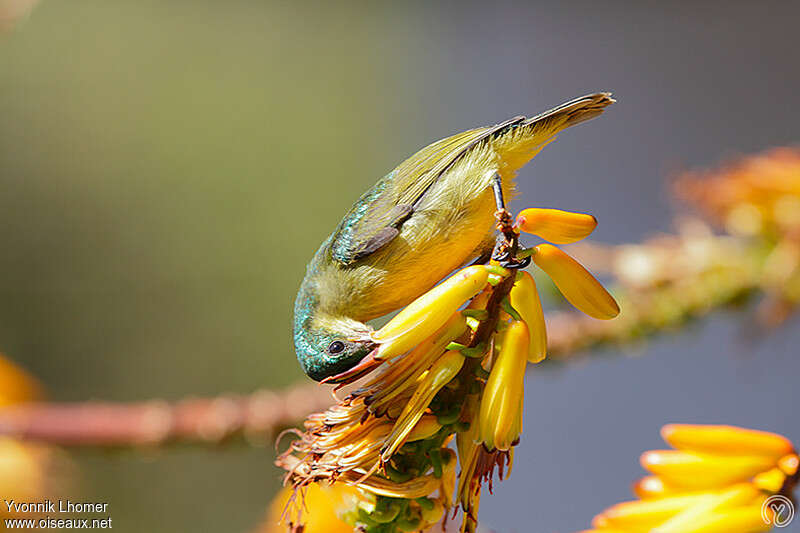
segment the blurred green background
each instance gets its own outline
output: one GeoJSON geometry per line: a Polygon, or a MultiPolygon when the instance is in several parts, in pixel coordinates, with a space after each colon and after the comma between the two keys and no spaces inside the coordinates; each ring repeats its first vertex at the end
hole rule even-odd
{"type": "MultiPolygon", "coordinates": [[[[0,37],[0,243],[0,350],[23,363],[45,382],[51,397],[59,400],[175,398],[283,386],[302,377],[291,348],[290,309],[307,259],[340,218],[342,211],[366,186],[414,146],[392,147],[400,130],[414,144],[414,123],[424,119],[424,107],[410,110],[392,95],[413,96],[420,87],[391,75],[398,68],[413,69],[412,61],[370,22],[369,16],[402,23],[404,15],[389,8],[367,15],[355,6],[268,5],[261,2],[44,2],[15,30],[0,37]],[[380,56],[396,51],[389,62],[380,56]]],[[[240,446],[224,453],[201,451],[166,452],[148,461],[137,455],[107,457],[93,453],[78,454],[86,498],[107,500],[118,529],[129,531],[178,531],[201,524],[210,531],[239,531],[256,524],[278,479],[269,450],[249,450],[240,446]],[[209,497],[223,493],[225,504],[218,508],[209,497]]]]}
{"type": "MultiPolygon", "coordinates": [[[[600,120],[565,134],[523,172],[520,206],[541,205],[594,213],[601,222],[596,235],[599,241],[622,242],[670,228],[671,203],[663,193],[665,173],[686,165],[710,165],[729,155],[797,141],[798,107],[781,104],[795,99],[799,80],[792,37],[799,10],[788,3],[707,2],[702,5],[613,1],[600,10],[596,3],[287,3],[259,1],[46,0],[0,40],[0,350],[39,375],[54,400],[175,398],[289,385],[302,377],[290,343],[291,304],[306,262],[359,193],[417,148],[456,131],[537,112],[590,90],[614,90],[621,102],[600,120]]],[[[711,326],[702,339],[666,341],[650,350],[653,363],[613,361],[545,377],[526,399],[534,406],[525,416],[530,437],[519,454],[516,492],[484,502],[486,523],[519,532],[529,511],[508,506],[536,490],[535,516],[543,531],[579,529],[601,508],[625,497],[627,485],[639,472],[634,460],[638,451],[658,446],[656,428],[671,418],[740,423],[796,435],[772,393],[781,389],[785,402],[797,402],[795,388],[769,378],[720,355],[736,328],[725,322],[711,326]],[[696,396],[658,397],[648,381],[660,382],[677,366],[699,375],[697,353],[719,354],[709,366],[723,377],[710,390],[698,383],[696,396]],[[593,440],[608,429],[601,422],[641,420],[604,445],[593,440]],[[626,394],[632,387],[643,395],[634,403],[626,394]]],[[[82,474],[81,496],[107,502],[117,530],[126,531],[244,531],[256,524],[279,481],[270,450],[235,446],[224,451],[191,449],[121,453],[82,452],[73,454],[82,474]]],[[[796,341],[789,337],[763,349],[764,356],[784,353],[796,341]]]]}

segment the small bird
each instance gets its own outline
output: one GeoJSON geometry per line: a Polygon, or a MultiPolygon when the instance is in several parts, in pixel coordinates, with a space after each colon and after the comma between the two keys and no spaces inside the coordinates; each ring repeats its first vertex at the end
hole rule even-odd
{"type": "Polygon", "coordinates": [[[496,125],[474,129],[440,140],[424,148],[399,165],[359,198],[334,231],[322,244],[309,264],[295,302],[294,317],[294,340],[298,360],[307,375],[318,381],[332,378],[353,368],[378,345],[371,337],[372,329],[366,322],[404,307],[457,268],[477,258],[489,258],[495,241],[495,214],[503,205],[503,199],[513,197],[515,172],[531,159],[562,130],[600,115],[614,101],[609,93],[596,93],[577,98],[531,118],[519,116],[496,125]]]}

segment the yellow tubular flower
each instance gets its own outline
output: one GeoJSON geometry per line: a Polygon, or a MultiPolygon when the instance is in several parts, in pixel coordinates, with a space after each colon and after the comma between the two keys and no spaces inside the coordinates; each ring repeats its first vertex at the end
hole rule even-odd
{"type": "MultiPolygon", "coordinates": [[[[458,476],[458,484],[456,492],[456,503],[461,505],[463,510],[467,510],[470,500],[469,493],[476,466],[478,454],[478,450],[481,445],[478,443],[479,437],[479,421],[477,416],[469,424],[468,430],[456,433],[456,447],[460,468],[460,472],[458,476]]],[[[474,394],[468,396],[465,402],[464,413],[471,414],[477,412],[479,407],[479,395],[474,394]]]]}
{"type": "Polygon", "coordinates": [[[783,436],[766,432],[729,426],[670,424],[663,427],[661,431],[662,438],[676,449],[692,452],[726,455],[740,455],[763,456],[773,459],[777,459],[791,452],[793,448],[792,443],[783,436]]]}
{"type": "Polygon", "coordinates": [[[427,496],[436,491],[440,486],[441,480],[431,474],[417,477],[405,482],[395,482],[376,476],[371,476],[365,479],[361,479],[356,472],[348,472],[341,477],[345,482],[349,482],[361,489],[376,495],[396,498],[413,499],[427,496]]]}
{"type": "Polygon", "coordinates": [[[708,488],[722,487],[735,483],[748,480],[757,474],[771,469],[775,462],[769,458],[756,456],[711,456],[673,450],[656,450],[643,453],[641,463],[644,468],[657,475],[667,483],[683,487],[708,488]]]}
{"type": "Polygon", "coordinates": [[[569,302],[581,311],[594,318],[601,319],[610,319],[616,317],[619,313],[619,308],[615,300],[585,268],[568,255],[559,249],[549,244],[543,244],[536,247],[533,260],[553,281],[559,290],[569,302]]]}
{"type": "Polygon", "coordinates": [[[398,418],[390,434],[386,439],[381,452],[381,461],[385,463],[407,439],[407,437],[424,413],[431,401],[441,388],[457,375],[464,361],[464,357],[459,351],[448,351],[421,377],[418,387],[398,418]]]}
{"type": "Polygon", "coordinates": [[[693,494],[668,497],[649,501],[632,501],[616,504],[595,517],[591,524],[597,529],[616,528],[628,531],[647,531],[692,506],[702,502],[706,499],[706,494],[693,494]]]}
{"type": "Polygon", "coordinates": [[[534,279],[529,273],[524,271],[519,273],[518,278],[515,282],[510,292],[509,297],[510,304],[517,312],[528,327],[530,342],[528,353],[528,361],[535,364],[545,359],[547,348],[547,342],[546,329],[542,307],[534,279]]]}
{"type": "MultiPolygon", "coordinates": [[[[697,531],[697,526],[701,518],[720,511],[740,507],[755,502],[760,496],[760,491],[748,483],[742,483],[716,493],[705,495],[700,502],[691,506],[659,526],[654,530],[660,533],[687,533],[691,531],[697,531]]],[[[763,498],[757,502],[762,503],[763,498]]]]}
{"type": "Polygon", "coordinates": [[[365,385],[363,389],[376,391],[371,395],[369,412],[381,412],[392,401],[415,384],[420,375],[438,358],[444,353],[446,345],[461,336],[467,329],[465,317],[460,313],[454,313],[448,321],[432,335],[413,349],[410,353],[394,363],[382,374],[371,380],[365,385]]]}
{"type": "MultiPolygon", "coordinates": [[[[735,508],[713,511],[697,517],[696,521],[683,530],[673,530],[682,533],[757,533],[770,530],[772,526],[762,518],[762,503],[735,508]]],[[[661,527],[653,532],[661,533],[661,527]]]]}
{"type": "Polygon", "coordinates": [[[762,507],[770,495],[787,496],[793,485],[798,459],[791,443],[781,435],[728,426],[686,425],[673,424],[662,427],[663,438],[680,450],[656,450],[642,454],[642,465],[654,474],[641,479],[633,488],[640,501],[624,502],[611,507],[595,517],[592,524],[595,529],[583,533],[641,533],[753,533],[769,530],[774,522],[774,511],[762,507]]]}
{"type": "Polygon", "coordinates": [[[530,340],[527,326],[521,321],[513,321],[505,332],[500,350],[485,387],[479,414],[479,431],[480,439],[490,451],[496,449],[507,451],[518,440],[522,427],[522,408],[525,366],[527,362],[530,340]]]}
{"type": "Polygon", "coordinates": [[[597,220],[592,215],[571,212],[554,209],[530,208],[520,212],[517,218],[517,225],[521,231],[536,235],[550,242],[557,244],[566,244],[578,241],[590,235],[597,225],[597,220]]]}
{"type": "Polygon", "coordinates": [[[450,449],[444,449],[442,452],[443,472],[441,480],[440,493],[440,498],[448,509],[452,505],[456,488],[457,476],[457,466],[458,462],[456,452],[450,449]]]}
{"type": "Polygon", "coordinates": [[[404,353],[432,334],[444,324],[451,315],[455,312],[467,301],[479,293],[487,284],[489,272],[484,265],[476,265],[463,269],[412,302],[380,329],[373,333],[373,339],[381,344],[376,358],[385,359],[404,353]]]}

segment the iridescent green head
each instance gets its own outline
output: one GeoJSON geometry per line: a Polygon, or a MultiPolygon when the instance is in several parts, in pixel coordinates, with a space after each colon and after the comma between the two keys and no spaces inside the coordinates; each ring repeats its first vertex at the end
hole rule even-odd
{"type": "Polygon", "coordinates": [[[316,298],[302,288],[295,303],[294,332],[294,340],[297,357],[304,371],[308,376],[317,381],[345,372],[357,364],[376,347],[376,343],[369,338],[370,328],[363,323],[344,317],[335,317],[321,313],[317,310],[316,298]]]}

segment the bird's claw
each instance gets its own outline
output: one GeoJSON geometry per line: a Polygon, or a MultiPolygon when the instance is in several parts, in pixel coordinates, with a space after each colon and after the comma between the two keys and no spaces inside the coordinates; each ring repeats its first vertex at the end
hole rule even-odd
{"type": "Polygon", "coordinates": [[[531,256],[526,256],[521,258],[517,257],[511,253],[511,247],[504,244],[492,258],[494,260],[498,262],[500,266],[510,269],[516,269],[525,268],[531,264],[531,256]]]}
{"type": "Polygon", "coordinates": [[[499,238],[492,259],[496,261],[504,268],[514,269],[525,268],[530,264],[531,260],[529,256],[521,258],[516,257],[516,252],[518,248],[518,242],[519,232],[514,226],[513,218],[510,212],[505,209],[500,209],[494,213],[497,220],[496,228],[501,234],[503,238],[499,238]]]}
{"type": "Polygon", "coordinates": [[[511,269],[521,269],[525,268],[530,265],[531,261],[531,257],[527,256],[520,259],[516,257],[513,257],[498,261],[500,265],[504,268],[511,269]]]}

